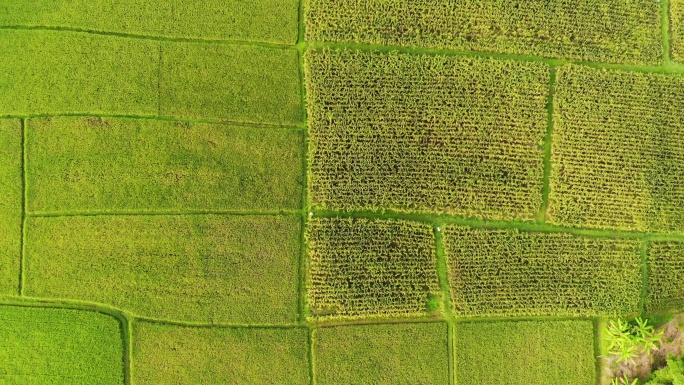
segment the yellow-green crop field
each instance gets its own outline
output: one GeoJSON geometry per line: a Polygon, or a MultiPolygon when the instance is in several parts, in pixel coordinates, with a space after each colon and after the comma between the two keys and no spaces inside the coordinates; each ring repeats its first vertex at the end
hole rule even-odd
{"type": "Polygon", "coordinates": [[[684,0],[63,0],[0,0],[0,385],[608,385],[601,327],[617,317],[663,319],[684,311],[684,0]]]}

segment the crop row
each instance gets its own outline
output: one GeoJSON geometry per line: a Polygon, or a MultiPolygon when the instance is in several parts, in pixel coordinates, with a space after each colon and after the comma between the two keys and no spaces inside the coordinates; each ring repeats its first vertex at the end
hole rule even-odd
{"type": "Polygon", "coordinates": [[[543,64],[493,59],[383,53],[354,50],[316,50],[306,55],[309,139],[309,205],[315,209],[350,211],[384,211],[444,213],[486,219],[537,219],[542,206],[544,162],[548,161],[550,191],[545,221],[562,226],[610,228],[641,231],[684,231],[684,121],[679,112],[684,108],[684,77],[600,69],[568,64],[555,69],[554,94],[550,95],[551,69],[543,64]],[[547,99],[553,99],[553,114],[549,116],[547,99]],[[550,160],[544,157],[550,145],[550,160]]]}
{"type": "Polygon", "coordinates": [[[98,114],[150,115],[260,123],[297,125],[302,121],[302,108],[300,104],[299,61],[298,51],[291,49],[278,49],[239,45],[225,45],[201,43],[166,42],[60,31],[18,30],[0,30],[0,84],[4,84],[0,99],[0,115],[73,114],[77,113],[98,114]]]}
{"type": "Polygon", "coordinates": [[[2,1],[0,12],[0,26],[17,26],[63,28],[71,28],[105,32],[146,35],[176,38],[184,38],[256,41],[286,44],[294,44],[297,38],[299,1],[295,0],[244,0],[228,3],[223,0],[169,0],[157,2],[134,0],[101,1],[75,0],[57,2],[49,0],[33,0],[29,2],[23,1],[2,1]]]}
{"type": "MultiPolygon", "coordinates": [[[[646,0],[625,1],[619,0],[531,0],[521,1],[499,0],[470,0],[466,1],[440,0],[406,1],[398,0],[310,0],[305,2],[306,40],[454,49],[530,55],[615,63],[659,63],[663,56],[661,41],[661,9],[658,1],[646,0]]],[[[680,5],[673,1],[674,32],[679,32],[680,5]]],[[[675,33],[675,52],[680,51],[679,35],[675,33]]]]}

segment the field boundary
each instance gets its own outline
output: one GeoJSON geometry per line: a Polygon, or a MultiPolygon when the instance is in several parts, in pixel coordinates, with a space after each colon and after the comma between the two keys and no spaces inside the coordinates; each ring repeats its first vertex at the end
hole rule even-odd
{"type": "Polygon", "coordinates": [[[663,54],[663,59],[664,63],[668,64],[672,63],[671,56],[671,49],[670,44],[671,40],[670,21],[670,12],[669,14],[670,3],[669,5],[670,0],[658,0],[660,4],[661,10],[661,35],[663,54]]]}
{"type": "Polygon", "coordinates": [[[678,75],[684,75],[684,64],[674,63],[660,63],[659,65],[610,63],[546,57],[517,54],[511,54],[486,51],[480,51],[413,47],[371,44],[326,42],[308,42],[310,49],[352,49],[385,53],[393,52],[416,55],[434,55],[494,59],[544,63],[552,67],[556,67],[567,64],[572,64],[604,69],[611,69],[635,72],[678,75]]]}
{"type": "Polygon", "coordinates": [[[207,119],[198,119],[168,116],[158,115],[113,114],[94,113],[59,113],[37,114],[13,115],[15,114],[0,115],[0,119],[24,119],[57,118],[80,117],[92,117],[118,119],[129,119],[154,120],[178,123],[205,124],[231,126],[238,126],[246,128],[267,129],[283,129],[302,130],[306,129],[305,124],[298,124],[294,125],[245,122],[225,120],[207,119]]]}
{"type": "Polygon", "coordinates": [[[20,119],[21,129],[21,176],[22,190],[21,203],[22,207],[21,216],[21,231],[19,257],[19,273],[18,292],[19,296],[23,296],[25,275],[25,241],[26,229],[27,207],[27,153],[26,149],[27,135],[26,119],[20,119]]]}
{"type": "Polygon", "coordinates": [[[134,39],[167,42],[190,43],[218,44],[225,45],[246,45],[267,48],[292,50],[295,46],[293,45],[234,39],[210,39],[196,38],[174,37],[116,32],[63,26],[38,26],[16,25],[2,25],[0,30],[12,30],[45,31],[68,32],[78,33],[134,39]]]}
{"type": "Polygon", "coordinates": [[[191,216],[214,215],[247,216],[299,216],[301,212],[292,210],[272,211],[254,211],[210,210],[188,211],[158,211],[94,211],[72,212],[44,212],[36,211],[26,213],[26,218],[48,218],[71,217],[96,216],[191,216]]]}
{"type": "Polygon", "coordinates": [[[439,282],[440,290],[443,296],[442,303],[444,307],[444,314],[446,318],[447,332],[447,354],[449,361],[448,369],[449,375],[449,385],[455,385],[455,362],[456,356],[454,347],[455,345],[455,331],[451,300],[451,292],[448,268],[444,246],[443,236],[444,232],[443,223],[439,222],[435,223],[433,228],[435,241],[435,248],[437,259],[437,271],[439,282]]]}
{"type": "Polygon", "coordinates": [[[415,213],[406,213],[387,211],[382,212],[364,211],[317,211],[313,210],[314,216],[329,218],[337,217],[347,218],[384,219],[406,220],[431,224],[440,223],[444,225],[453,225],[464,226],[481,229],[507,229],[531,232],[558,233],[565,233],[590,237],[623,239],[671,241],[684,242],[684,233],[647,232],[585,227],[571,227],[536,221],[504,220],[487,219],[441,214],[415,213]]]}

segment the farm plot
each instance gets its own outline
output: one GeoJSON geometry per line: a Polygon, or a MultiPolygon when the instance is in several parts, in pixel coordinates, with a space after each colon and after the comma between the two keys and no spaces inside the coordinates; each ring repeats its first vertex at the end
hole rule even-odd
{"type": "Polygon", "coordinates": [[[276,49],[246,45],[162,42],[159,85],[160,99],[159,115],[240,122],[296,125],[302,122],[303,112],[301,104],[299,66],[298,52],[293,49],[276,49]]]}
{"type": "Polygon", "coordinates": [[[278,385],[309,384],[308,333],[307,328],[198,328],[142,322],[135,322],[133,332],[133,367],[132,382],[136,385],[169,385],[182,384],[186,385],[217,384],[252,385],[271,384],[278,385]]]}
{"type": "Polygon", "coordinates": [[[314,331],[313,338],[316,375],[316,384],[321,385],[363,385],[367,384],[382,385],[449,385],[449,365],[447,327],[446,323],[422,323],[408,324],[361,325],[319,328],[314,331]]]}
{"type": "Polygon", "coordinates": [[[484,316],[605,316],[632,315],[638,313],[641,286],[640,257],[640,242],[636,240],[621,240],[586,237],[563,233],[540,233],[503,230],[474,229],[465,227],[447,226],[445,230],[445,249],[451,285],[452,303],[455,313],[461,317],[484,316]]]}
{"type": "Polygon", "coordinates": [[[307,235],[309,250],[309,275],[308,302],[311,316],[318,319],[335,318],[354,318],[424,316],[429,312],[438,310],[439,292],[433,231],[430,225],[404,221],[330,218],[314,218],[307,223],[307,235]]]}
{"type": "Polygon", "coordinates": [[[542,201],[543,152],[542,145],[547,126],[547,99],[549,70],[544,64],[453,57],[378,53],[347,50],[308,51],[306,59],[309,138],[309,194],[311,206],[316,209],[341,210],[390,210],[406,212],[419,211],[501,219],[532,219],[537,217],[542,201]]]}
{"type": "Polygon", "coordinates": [[[19,283],[21,251],[23,190],[22,192],[22,129],[20,120],[8,119],[0,119],[0,262],[0,295],[4,294],[9,295],[17,293],[19,283]]]}
{"type": "Polygon", "coordinates": [[[649,249],[648,295],[646,303],[646,309],[650,312],[664,312],[684,309],[684,287],[681,282],[684,282],[684,244],[677,242],[651,242],[649,249]]]}
{"type": "Polygon", "coordinates": [[[47,384],[74,385],[92,384],[105,385],[124,385],[124,353],[121,324],[115,318],[98,313],[75,310],[0,306],[0,360],[2,367],[0,374],[0,383],[10,385],[24,385],[47,384]]]}
{"type": "Polygon", "coordinates": [[[0,30],[0,83],[2,87],[0,94],[0,115],[89,113],[96,114],[157,114],[159,42],[61,31],[7,30],[0,30]]]}
{"type": "Polygon", "coordinates": [[[508,321],[504,322],[460,323],[456,325],[456,360],[455,367],[457,384],[464,385],[596,385],[596,373],[594,357],[593,326],[591,321],[573,320],[571,321],[508,321]]]}
{"type": "Polygon", "coordinates": [[[164,216],[147,216],[98,216],[29,218],[26,225],[25,258],[25,292],[28,296],[84,300],[111,305],[142,316],[175,320],[220,323],[289,323],[298,320],[298,264],[300,253],[300,221],[297,217],[275,216],[164,216]]]}
{"type": "Polygon", "coordinates": [[[325,41],[464,50],[469,50],[621,63],[658,63],[662,55],[660,40],[660,6],[657,1],[645,0],[627,1],[615,0],[534,0],[520,1],[498,0],[473,0],[465,1],[443,0],[426,1],[378,0],[310,0],[305,3],[307,23],[306,39],[312,41],[325,41]]]}
{"type": "Polygon", "coordinates": [[[253,210],[270,211],[298,209],[301,205],[304,142],[303,133],[295,130],[259,129],[223,125],[197,124],[140,119],[82,117],[36,118],[27,121],[27,209],[32,213],[151,211],[253,210]]]}
{"type": "Polygon", "coordinates": [[[243,40],[287,44],[294,44],[297,38],[298,22],[298,2],[293,0],[170,0],[159,2],[132,0],[102,1],[84,0],[74,0],[57,2],[48,0],[18,1],[4,0],[0,2],[0,26],[29,26],[62,27],[96,31],[181,38],[243,40]]]}
{"type": "Polygon", "coordinates": [[[684,116],[680,113],[684,108],[684,77],[595,69],[578,66],[564,66],[558,70],[553,118],[554,122],[548,220],[561,225],[609,228],[644,231],[680,231],[684,229],[684,116]]]}

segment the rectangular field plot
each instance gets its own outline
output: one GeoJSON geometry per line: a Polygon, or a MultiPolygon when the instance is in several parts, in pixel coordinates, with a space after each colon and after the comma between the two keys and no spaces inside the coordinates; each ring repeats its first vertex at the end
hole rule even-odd
{"type": "Polygon", "coordinates": [[[23,191],[22,186],[22,128],[20,120],[8,119],[0,119],[0,295],[14,295],[18,294],[21,252],[23,191]]]}
{"type": "Polygon", "coordinates": [[[281,49],[267,48],[244,45],[226,45],[195,43],[173,43],[163,42],[162,47],[160,77],[160,115],[169,116],[239,122],[296,125],[302,123],[303,113],[301,102],[301,93],[298,52],[293,49],[281,49]]]}
{"type": "Polygon", "coordinates": [[[449,363],[447,325],[443,323],[401,323],[399,324],[386,324],[328,327],[314,330],[313,335],[315,379],[317,385],[364,385],[368,384],[381,385],[449,385],[449,363]]]}
{"type": "Polygon", "coordinates": [[[541,147],[547,127],[547,101],[549,70],[544,64],[453,57],[378,53],[344,50],[340,51],[323,50],[307,52],[307,102],[310,145],[309,166],[309,197],[313,208],[336,210],[390,210],[406,212],[420,211],[502,219],[532,219],[537,217],[542,201],[543,152],[541,147]]]}
{"type": "Polygon", "coordinates": [[[311,0],[304,3],[307,23],[306,40],[358,43],[481,51],[621,63],[658,63],[662,57],[660,7],[659,2],[648,0],[623,1],[619,0],[529,0],[524,1],[486,0],[455,1],[451,0],[408,1],[397,0],[311,0]]]}
{"type": "Polygon", "coordinates": [[[239,40],[292,44],[296,42],[298,30],[298,2],[294,0],[182,0],[151,1],[131,0],[103,1],[81,0],[59,1],[45,0],[19,1],[0,1],[0,26],[31,26],[62,27],[109,32],[182,38],[239,40]]]}
{"type": "Polygon", "coordinates": [[[634,314],[638,312],[641,286],[641,274],[640,241],[593,238],[562,233],[540,233],[503,230],[474,229],[465,227],[447,226],[445,230],[445,249],[451,285],[453,307],[456,314],[463,317],[502,316],[612,316],[634,314]]]}
{"type": "Polygon", "coordinates": [[[455,340],[456,360],[455,367],[456,381],[460,385],[596,385],[593,326],[591,321],[574,320],[572,321],[529,321],[466,323],[457,323],[455,340]]]}
{"type": "Polygon", "coordinates": [[[684,231],[684,114],[684,77],[597,69],[571,65],[562,67],[558,71],[554,101],[552,149],[548,221],[567,226],[610,228],[645,231],[684,231]]]}
{"type": "Polygon", "coordinates": [[[28,296],[83,300],[111,305],[141,316],[171,320],[223,323],[287,323],[296,321],[298,314],[298,263],[300,255],[300,221],[297,217],[273,216],[153,216],[102,216],[29,218],[26,225],[25,258],[25,292],[28,296]]]}
{"type": "Polygon", "coordinates": [[[0,30],[0,86],[0,115],[53,114],[62,113],[157,114],[159,42],[61,31],[0,30]]]}
{"type": "Polygon", "coordinates": [[[266,384],[283,385],[309,384],[308,333],[307,328],[198,328],[140,322],[135,322],[133,326],[133,364],[132,383],[136,385],[196,385],[213,384],[258,385],[266,384]]]}
{"type": "Polygon", "coordinates": [[[651,242],[649,250],[648,296],[646,302],[646,310],[650,312],[665,312],[684,309],[684,244],[677,242],[651,242]]]}
{"type": "Polygon", "coordinates": [[[121,324],[116,318],[99,313],[65,309],[0,306],[0,360],[2,368],[0,372],[0,383],[10,385],[83,385],[87,384],[110,385],[124,385],[124,351],[121,324]]]}
{"type": "Polygon", "coordinates": [[[81,117],[35,118],[27,121],[27,195],[28,211],[32,213],[183,211],[229,210],[260,211],[295,210],[300,207],[303,178],[304,133],[296,130],[247,128],[234,126],[172,122],[137,119],[81,117]]]}
{"type": "Polygon", "coordinates": [[[430,225],[404,221],[330,218],[314,218],[307,222],[307,236],[309,252],[309,271],[308,302],[311,316],[318,319],[333,318],[351,318],[425,316],[430,312],[440,310],[430,308],[431,304],[438,302],[439,291],[433,230],[430,225]]]}

